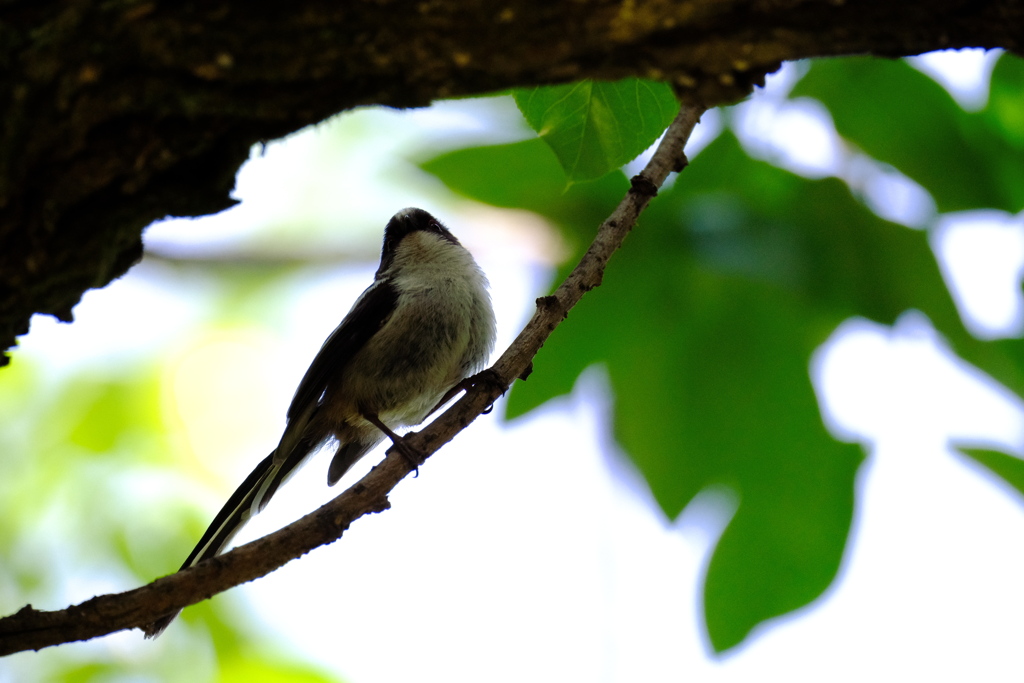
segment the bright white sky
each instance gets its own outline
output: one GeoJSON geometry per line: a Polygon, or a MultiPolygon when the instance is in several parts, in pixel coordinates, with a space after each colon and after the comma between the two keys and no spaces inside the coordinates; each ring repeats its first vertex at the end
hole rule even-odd
{"type": "MultiPolygon", "coordinates": [[[[253,617],[275,626],[281,640],[355,683],[521,681],[671,681],[1020,680],[1024,675],[1024,542],[1024,509],[1020,495],[946,448],[949,437],[1024,449],[1024,414],[1021,404],[948,355],[926,319],[911,312],[892,329],[851,320],[821,349],[812,366],[832,428],[871,447],[859,481],[859,511],[842,575],[826,596],[799,614],[774,622],[726,657],[710,656],[699,617],[700,578],[714,540],[731,512],[727,496],[704,495],[674,524],[658,513],[644,485],[609,439],[604,419],[609,401],[600,370],[586,374],[571,397],[553,402],[538,414],[504,426],[495,414],[483,417],[394,492],[391,511],[358,522],[343,540],[236,592],[250,600],[253,617]]],[[[112,286],[86,296],[71,327],[36,319],[19,352],[47,366],[82,367],[154,344],[176,357],[173,386],[186,437],[220,480],[220,490],[201,494],[211,516],[243,476],[276,442],[286,406],[305,365],[375,270],[370,264],[341,273],[315,275],[293,292],[274,336],[229,327],[201,339],[184,334],[202,315],[187,293],[171,291],[159,269],[145,265],[112,286]]],[[[235,239],[302,208],[318,225],[359,224],[380,225],[398,208],[418,204],[444,217],[490,275],[503,347],[515,334],[544,285],[552,248],[536,225],[447,197],[396,159],[397,150],[455,129],[493,142],[495,133],[480,120],[514,116],[505,105],[462,103],[409,114],[367,113],[354,125],[385,128],[348,147],[327,176],[295,173],[325,154],[315,129],[271,147],[239,175],[240,207],[212,219],[153,227],[148,242],[161,249],[230,249],[235,239]]],[[[849,156],[809,105],[782,106],[772,93],[786,88],[788,72],[742,113],[742,139],[752,149],[809,175],[856,174],[892,219],[918,226],[932,215],[927,197],[907,179],[849,156]]],[[[1024,260],[1020,219],[993,214],[968,216],[974,227],[949,219],[937,233],[937,247],[973,329],[989,337],[1021,330],[1020,275],[1024,260]]],[[[324,486],[327,457],[313,461],[247,530],[242,542],[292,521],[337,492],[324,486]]],[[[978,106],[986,94],[972,85],[989,63],[979,52],[927,59],[953,82],[964,106],[978,106]]],[[[105,646],[125,650],[149,647],[136,632],[108,638],[105,646]]],[[[502,135],[520,136],[518,125],[505,123],[502,135]]],[[[371,255],[381,237],[367,235],[371,255]]]]}

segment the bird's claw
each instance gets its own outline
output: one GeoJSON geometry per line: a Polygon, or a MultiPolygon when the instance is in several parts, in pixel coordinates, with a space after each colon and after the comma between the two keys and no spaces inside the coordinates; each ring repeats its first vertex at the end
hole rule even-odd
{"type": "Polygon", "coordinates": [[[418,449],[412,446],[406,441],[404,437],[393,440],[393,446],[406,460],[412,468],[415,477],[419,477],[419,467],[426,461],[426,456],[418,449]]]}
{"type": "Polygon", "coordinates": [[[487,385],[492,389],[497,389],[502,396],[507,392],[508,386],[493,368],[488,368],[463,381],[470,383],[471,386],[483,385],[487,385]]]}

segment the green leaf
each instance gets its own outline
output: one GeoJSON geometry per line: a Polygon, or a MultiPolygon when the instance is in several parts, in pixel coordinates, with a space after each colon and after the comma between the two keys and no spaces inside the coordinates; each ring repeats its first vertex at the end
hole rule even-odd
{"type": "MultiPolygon", "coordinates": [[[[714,550],[705,576],[704,607],[708,637],[717,652],[741,643],[757,624],[808,604],[824,592],[838,573],[853,517],[855,476],[863,457],[860,447],[836,442],[824,428],[808,374],[808,316],[787,295],[733,281],[716,292],[721,298],[715,307],[705,305],[714,318],[701,320],[701,344],[689,351],[700,360],[684,364],[691,374],[686,403],[679,410],[691,412],[691,417],[676,416],[686,424],[687,440],[679,445],[704,472],[704,481],[731,483],[739,490],[740,505],[714,550]]],[[[643,449],[635,445],[631,450],[655,454],[655,443],[643,449]]],[[[670,421],[657,436],[671,439],[670,421]]]]}
{"type": "Polygon", "coordinates": [[[636,157],[651,145],[669,125],[678,111],[678,103],[670,87],[665,83],[630,78],[619,81],[607,82],[587,80],[565,85],[517,89],[513,93],[517,104],[530,125],[555,153],[568,178],[572,182],[595,179],[615,170],[636,157]]]}
{"type": "MultiPolygon", "coordinates": [[[[878,160],[891,164],[930,191],[940,212],[987,208],[995,208],[1014,213],[1024,208],[1024,147],[1008,147],[1007,140],[1020,139],[1020,128],[1013,126],[1021,116],[1019,93],[1010,96],[1011,88],[1002,89],[991,106],[1004,108],[998,118],[1003,128],[992,125],[993,111],[966,113],[939,84],[902,61],[859,57],[815,61],[790,94],[794,97],[808,96],[818,99],[830,110],[838,133],[878,160]]],[[[1019,60],[1004,56],[999,62],[1003,71],[1020,71],[1019,60]],[[1002,67],[1004,61],[1018,62],[1014,67],[1002,67]]]]}
{"type": "Polygon", "coordinates": [[[799,307],[787,292],[691,264],[673,267],[670,277],[653,276],[681,256],[662,241],[666,261],[651,263],[650,253],[605,278],[610,291],[590,309],[571,316],[567,326],[584,316],[589,324],[558,343],[555,357],[535,361],[535,377],[564,361],[587,335],[600,338],[597,329],[611,317],[627,334],[604,349],[615,400],[615,435],[646,477],[657,500],[671,517],[679,513],[701,489],[723,484],[737,491],[741,504],[711,556],[704,589],[705,618],[709,639],[717,652],[739,644],[758,623],[808,604],[828,587],[838,572],[853,513],[854,480],[862,455],[858,447],[833,441],[823,426],[806,367],[815,337],[815,317],[799,307]],[[649,297],[660,299],[655,310],[636,305],[649,297]]]}
{"type": "Polygon", "coordinates": [[[567,181],[566,176],[550,149],[539,138],[508,144],[463,149],[443,154],[421,163],[421,168],[437,177],[455,192],[479,201],[497,206],[523,208],[543,213],[546,208],[558,202],[567,181]]]}

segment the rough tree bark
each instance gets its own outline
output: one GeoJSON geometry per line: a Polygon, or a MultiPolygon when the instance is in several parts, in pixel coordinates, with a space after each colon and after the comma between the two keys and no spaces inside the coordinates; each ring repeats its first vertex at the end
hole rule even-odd
{"type": "Polygon", "coordinates": [[[670,80],[688,100],[713,105],[734,100],[783,60],[856,53],[897,56],[950,47],[1002,47],[1020,54],[1024,39],[1024,0],[575,0],[567,3],[544,0],[295,1],[287,3],[234,0],[163,3],[149,0],[4,0],[0,1],[0,99],[3,115],[0,143],[0,350],[10,347],[37,311],[68,321],[82,293],[120,276],[142,255],[141,230],[152,221],[168,215],[199,215],[228,208],[234,175],[253,143],[275,138],[357,105],[419,106],[441,97],[494,91],[512,86],[636,75],[670,80]]]}

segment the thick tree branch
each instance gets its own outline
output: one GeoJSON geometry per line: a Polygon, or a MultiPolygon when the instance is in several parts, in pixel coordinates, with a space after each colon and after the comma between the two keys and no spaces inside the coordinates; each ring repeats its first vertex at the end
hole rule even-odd
{"type": "MultiPolygon", "coordinates": [[[[337,540],[358,517],[389,508],[388,493],[412,470],[408,460],[392,449],[385,460],[349,489],[313,513],[276,532],[200,564],[131,591],[98,597],[60,611],[46,612],[27,606],[15,614],[0,620],[0,655],[87,639],[150,623],[160,616],[198,602],[230,588],[265,575],[317,547],[337,540]]],[[[540,347],[585,292],[599,285],[610,257],[616,251],[671,171],[681,171],[687,162],[683,149],[704,108],[684,105],[644,170],[632,179],[632,187],[613,214],[603,223],[590,247],[571,274],[552,295],[538,299],[536,313],[515,340],[480,381],[442,415],[423,430],[406,436],[411,445],[430,456],[492,405],[517,377],[524,376],[540,347]]]]}
{"type": "Polygon", "coordinates": [[[168,215],[199,215],[227,208],[234,175],[253,143],[278,137],[357,105],[419,106],[437,98],[585,78],[651,77],[673,82],[686,97],[711,105],[735,100],[784,60],[843,54],[908,55],[946,47],[1003,47],[1020,54],[1024,41],[1024,0],[641,0],[636,2],[519,0],[416,0],[254,2],[243,0],[176,3],[147,0],[7,0],[0,4],[0,305],[0,354],[28,329],[29,316],[40,311],[68,321],[82,293],[120,276],[141,255],[141,231],[154,220],[168,215]]]}

